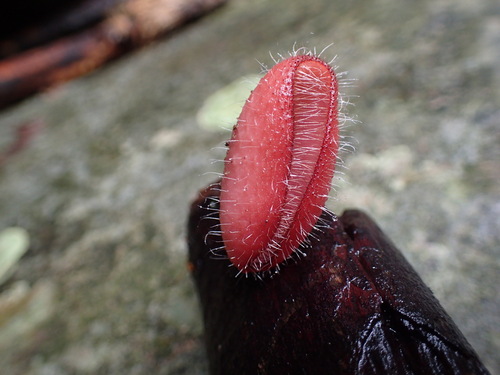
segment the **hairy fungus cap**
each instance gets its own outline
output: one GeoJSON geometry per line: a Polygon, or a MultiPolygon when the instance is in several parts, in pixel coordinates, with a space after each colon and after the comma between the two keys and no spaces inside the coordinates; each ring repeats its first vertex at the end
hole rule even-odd
{"type": "Polygon", "coordinates": [[[221,183],[220,206],[220,220],[222,236],[228,257],[239,270],[245,273],[269,270],[290,257],[306,238],[316,223],[327,199],[334,171],[338,146],[338,85],[334,72],[330,66],[319,58],[309,55],[301,55],[291,57],[275,65],[261,80],[248,99],[234,128],[225,160],[225,169],[221,183]]]}

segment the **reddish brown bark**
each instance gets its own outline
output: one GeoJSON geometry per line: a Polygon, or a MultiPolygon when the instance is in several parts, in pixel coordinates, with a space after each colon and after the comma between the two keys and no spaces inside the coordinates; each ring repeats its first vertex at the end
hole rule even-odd
{"type": "MultiPolygon", "coordinates": [[[[92,24],[81,31],[24,51],[0,61],[0,108],[16,102],[32,94],[85,74],[132,49],[148,43],[175,28],[202,15],[212,9],[224,3],[228,0],[126,0],[113,7],[102,7],[86,15],[90,21],[99,19],[98,11],[106,11],[106,17],[96,24],[92,24]]],[[[62,30],[71,29],[72,23],[63,17],[59,17],[60,22],[69,23],[62,30]]],[[[44,30],[40,30],[40,34],[44,35],[44,30]]],[[[31,40],[32,45],[37,43],[31,40]]]]}

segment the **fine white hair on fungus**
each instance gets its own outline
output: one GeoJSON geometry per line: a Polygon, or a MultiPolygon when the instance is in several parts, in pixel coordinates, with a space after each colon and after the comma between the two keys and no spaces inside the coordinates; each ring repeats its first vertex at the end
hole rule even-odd
{"type": "MultiPolygon", "coordinates": [[[[335,165],[335,180],[341,180],[343,173],[339,169],[346,169],[341,155],[350,152],[354,151],[352,139],[342,133],[345,127],[358,122],[347,114],[347,109],[352,104],[351,97],[344,94],[341,89],[353,86],[353,80],[346,79],[347,72],[335,73],[339,90],[337,100],[337,115],[339,132],[338,147],[335,165]]],[[[211,251],[216,257],[227,258],[224,248],[226,244],[220,239],[225,228],[217,219],[220,213],[220,200],[213,198],[214,202],[210,203],[211,211],[204,219],[214,220],[214,224],[207,236],[216,238],[219,246],[211,251]]],[[[295,261],[299,258],[305,256],[304,249],[310,246],[311,239],[315,238],[315,231],[320,231],[329,225],[320,218],[309,218],[315,221],[313,229],[309,231],[300,226],[299,230],[303,235],[307,235],[301,245],[297,247],[290,258],[295,261]]],[[[253,260],[253,268],[258,268],[272,261],[271,256],[281,251],[280,244],[275,240],[282,238],[286,233],[278,233],[268,246],[267,251],[253,260]]],[[[309,94],[308,99],[303,106],[303,116],[300,120],[304,124],[311,124],[310,118],[316,114],[316,108],[314,102],[326,94],[322,92],[314,92],[314,96],[309,94]]],[[[285,56],[278,54],[279,58],[271,57],[276,64],[290,57],[302,55],[320,57],[332,45],[328,45],[318,54],[315,49],[310,51],[304,47],[295,48],[285,56]]],[[[320,84],[319,79],[315,74],[309,74],[310,83],[297,86],[298,93],[308,94],[311,85],[320,84]]],[[[259,278],[265,275],[271,275],[279,271],[281,265],[286,264],[286,259],[283,263],[275,265],[270,269],[251,274],[259,278]]],[[[303,131],[297,138],[305,143],[315,137],[303,131]]],[[[317,147],[304,147],[296,153],[307,155],[310,152],[317,152],[317,147]]],[[[301,168],[308,167],[299,161],[295,165],[295,169],[299,174],[301,168]]],[[[225,141],[225,149],[229,148],[234,140],[225,141]]],[[[327,181],[335,192],[336,185],[333,181],[327,181]]],[[[249,273],[240,269],[238,273],[249,277],[249,273]]],[[[214,162],[224,164],[231,162],[225,159],[214,162]]],[[[328,63],[331,67],[337,57],[336,55],[328,63]]],[[[293,212],[284,211],[284,215],[293,216],[293,212]]],[[[336,199],[331,194],[326,194],[327,199],[336,199]]],[[[321,210],[328,211],[324,206],[318,206],[321,210]]],[[[225,175],[217,173],[217,177],[221,178],[225,175]]],[[[334,65],[333,70],[338,71],[338,67],[334,65]]],[[[289,181],[284,181],[285,185],[289,185],[289,181]]],[[[233,177],[225,176],[226,180],[233,177]]],[[[264,64],[260,65],[267,70],[264,64]]]]}
{"type": "MultiPolygon", "coordinates": [[[[336,158],[335,174],[331,184],[331,190],[332,194],[327,195],[329,200],[336,200],[337,196],[334,194],[339,185],[334,181],[345,182],[343,177],[347,168],[343,158],[346,155],[354,153],[356,149],[355,145],[357,141],[355,137],[345,134],[348,127],[352,125],[356,125],[361,123],[357,118],[353,117],[349,114],[349,108],[355,105],[353,101],[358,96],[354,95],[349,95],[342,90],[350,88],[356,87],[357,78],[347,78],[349,72],[340,68],[335,61],[339,59],[338,55],[335,55],[326,62],[334,70],[338,85],[338,110],[337,114],[339,133],[339,146],[336,158]]],[[[269,54],[275,65],[288,58],[302,55],[313,56],[322,59],[325,54],[331,49],[334,43],[330,43],[320,50],[316,47],[310,48],[303,46],[298,47],[296,42],[294,43],[291,50],[284,54],[276,52],[277,58],[270,50],[269,54]]],[[[258,62],[262,69],[262,74],[268,73],[269,69],[267,65],[259,61],[258,62]]],[[[324,210],[329,211],[326,207],[322,207],[324,210]]]]}

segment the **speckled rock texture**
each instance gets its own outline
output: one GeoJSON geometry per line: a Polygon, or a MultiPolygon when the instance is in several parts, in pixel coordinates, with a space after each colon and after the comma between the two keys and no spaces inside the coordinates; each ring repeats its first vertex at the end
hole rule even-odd
{"type": "Polygon", "coordinates": [[[186,222],[189,205],[200,189],[213,180],[222,168],[223,147],[229,132],[203,130],[195,117],[207,96],[236,79],[261,70],[257,60],[269,66],[274,63],[268,52],[278,55],[300,46],[321,50],[332,43],[323,54],[327,59],[337,56],[338,71],[348,71],[346,78],[357,80],[343,91],[355,105],[347,108],[348,115],[358,121],[342,131],[356,151],[346,151],[329,208],[340,214],[347,207],[359,208],[369,213],[398,246],[434,292],[493,374],[500,374],[500,218],[500,173],[498,167],[500,132],[500,8],[495,0],[446,0],[411,2],[391,0],[362,1],[232,0],[226,6],[171,35],[88,76],[49,91],[0,113],[0,150],[8,149],[20,124],[36,119],[43,122],[26,147],[0,165],[0,230],[17,225],[29,232],[30,248],[19,261],[13,275],[0,286],[0,368],[9,368],[9,374],[207,374],[201,323],[195,291],[186,266],[186,222]],[[25,297],[12,308],[17,289],[25,297]]]}

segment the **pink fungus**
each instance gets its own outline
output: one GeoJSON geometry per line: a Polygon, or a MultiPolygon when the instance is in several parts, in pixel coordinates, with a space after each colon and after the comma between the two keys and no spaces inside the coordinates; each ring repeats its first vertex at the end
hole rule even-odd
{"type": "Polygon", "coordinates": [[[225,248],[230,261],[243,273],[266,271],[276,266],[292,255],[306,239],[316,223],[327,200],[334,171],[339,142],[338,121],[338,86],[334,71],[329,65],[317,57],[309,55],[300,55],[291,57],[275,65],[261,80],[248,99],[234,128],[225,160],[225,168],[221,183],[220,206],[220,224],[225,248]]]}

